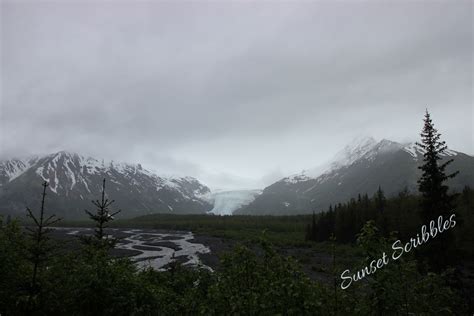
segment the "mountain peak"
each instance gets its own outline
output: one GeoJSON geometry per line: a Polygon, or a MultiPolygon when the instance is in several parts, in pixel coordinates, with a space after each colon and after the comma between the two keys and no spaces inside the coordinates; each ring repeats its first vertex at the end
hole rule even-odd
{"type": "Polygon", "coordinates": [[[372,150],[379,143],[373,137],[369,137],[357,137],[354,139],[335,155],[333,159],[331,160],[330,165],[332,169],[337,168],[344,166],[350,165],[354,162],[362,157],[372,150]]]}
{"type": "Polygon", "coordinates": [[[25,158],[15,158],[8,160],[0,161],[0,186],[15,179],[20,176],[29,168],[33,165],[39,160],[39,156],[29,156],[25,158]]]}
{"type": "Polygon", "coordinates": [[[59,151],[30,161],[23,159],[0,161],[0,212],[21,212],[23,205],[33,203],[33,198],[31,194],[24,195],[24,192],[33,192],[37,184],[46,181],[50,184],[48,188],[53,194],[49,195],[50,208],[69,218],[79,218],[84,216],[83,209],[87,207],[87,202],[95,198],[97,193],[101,191],[102,179],[107,178],[107,193],[114,197],[127,211],[124,216],[133,216],[159,212],[188,213],[204,213],[212,209],[211,204],[204,198],[211,190],[196,179],[191,177],[169,178],[160,176],[143,168],[140,164],[134,164],[102,160],[67,151],[59,151]]]}
{"type": "Polygon", "coordinates": [[[395,142],[387,139],[383,139],[375,145],[372,149],[372,152],[376,153],[387,152],[391,152],[402,149],[403,147],[404,146],[397,142],[395,142]]]}
{"type": "Polygon", "coordinates": [[[347,148],[353,148],[366,146],[368,145],[377,143],[377,141],[374,137],[370,136],[356,136],[344,147],[347,148]]]}
{"type": "Polygon", "coordinates": [[[76,153],[64,150],[61,150],[59,151],[49,155],[51,157],[76,157],[80,156],[76,153]]]}
{"type": "Polygon", "coordinates": [[[284,182],[294,183],[302,181],[306,181],[324,174],[341,167],[350,165],[354,162],[362,157],[370,151],[377,145],[377,141],[373,137],[367,136],[357,136],[350,142],[329,161],[315,168],[303,170],[302,172],[283,179],[284,182]]]}
{"type": "MultiPolygon", "coordinates": [[[[423,164],[423,151],[415,144],[403,144],[386,139],[375,141],[372,137],[355,139],[336,155],[333,160],[322,166],[317,173],[304,172],[283,179],[265,188],[262,193],[253,202],[236,211],[237,214],[267,215],[300,214],[326,209],[332,204],[347,202],[361,194],[366,193],[370,196],[381,186],[387,196],[396,196],[404,187],[413,192],[417,192],[417,180],[421,173],[418,167],[423,164]]],[[[452,158],[447,156],[456,156],[449,168],[449,172],[459,170],[462,176],[450,179],[449,186],[454,191],[459,191],[466,185],[472,186],[474,182],[474,158],[451,150],[446,150],[442,156],[443,162],[452,158]]]]}

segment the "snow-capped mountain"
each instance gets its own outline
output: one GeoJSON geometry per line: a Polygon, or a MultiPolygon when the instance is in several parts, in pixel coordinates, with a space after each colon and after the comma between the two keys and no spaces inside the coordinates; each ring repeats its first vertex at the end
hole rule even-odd
{"type": "Polygon", "coordinates": [[[46,156],[0,161],[0,213],[7,214],[20,214],[25,211],[25,207],[37,208],[41,190],[41,184],[44,180],[49,182],[47,202],[48,210],[66,218],[84,218],[84,209],[93,207],[90,201],[99,197],[102,179],[106,178],[106,192],[110,199],[116,200],[114,207],[122,209],[121,217],[129,217],[153,213],[205,213],[212,209],[207,197],[210,193],[210,189],[192,177],[163,177],[143,168],[140,164],[131,164],[100,160],[95,158],[82,156],[78,154],[62,151],[46,156]]]}
{"type": "Polygon", "coordinates": [[[256,197],[262,193],[262,190],[236,190],[234,191],[225,191],[213,192],[211,195],[211,199],[213,203],[214,207],[209,213],[217,215],[232,215],[234,211],[254,201],[256,197]]]}
{"type": "Polygon", "coordinates": [[[323,174],[351,164],[370,152],[374,148],[377,143],[375,139],[371,137],[360,137],[355,139],[349,144],[347,145],[340,151],[329,161],[313,169],[304,170],[300,173],[284,178],[285,181],[294,183],[315,178],[323,174]]]}
{"type": "Polygon", "coordinates": [[[23,173],[27,169],[31,166],[35,164],[38,159],[37,157],[30,157],[25,159],[13,159],[5,161],[0,161],[0,187],[9,182],[12,181],[23,173]]]}
{"type": "MultiPolygon", "coordinates": [[[[423,152],[414,144],[402,144],[385,139],[378,141],[372,138],[364,138],[353,142],[335,155],[333,159],[320,167],[308,170],[282,179],[264,189],[261,195],[248,205],[236,211],[235,214],[290,214],[307,213],[324,210],[331,204],[345,202],[359,194],[367,193],[371,195],[381,186],[387,196],[393,196],[406,187],[413,192],[417,192],[417,180],[420,174],[418,167],[421,163],[423,158],[423,152]]],[[[450,187],[455,190],[460,190],[466,185],[474,186],[474,157],[451,150],[447,150],[444,159],[454,159],[453,163],[448,167],[448,172],[459,170],[460,174],[449,182],[450,187]]]]}

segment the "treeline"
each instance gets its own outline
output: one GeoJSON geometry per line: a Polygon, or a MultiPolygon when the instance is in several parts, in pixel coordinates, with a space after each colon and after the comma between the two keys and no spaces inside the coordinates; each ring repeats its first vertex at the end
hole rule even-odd
{"type": "Polygon", "coordinates": [[[340,288],[340,271],[362,267],[388,249],[390,240],[380,234],[374,221],[368,221],[362,228],[357,239],[357,244],[364,257],[356,267],[341,266],[334,249],[332,267],[328,272],[333,276],[333,284],[311,280],[293,258],[280,255],[266,240],[264,234],[257,244],[240,245],[220,259],[220,268],[213,272],[201,267],[191,268],[184,267],[176,262],[171,263],[166,270],[140,269],[128,258],[117,258],[110,254],[117,241],[107,233],[107,224],[113,221],[112,201],[105,197],[105,179],[100,200],[93,201],[96,211],[86,211],[95,227],[95,235],[80,238],[80,249],[66,250],[58,245],[60,241],[48,238],[48,225],[59,220],[45,211],[46,190],[48,183],[44,182],[41,208],[36,212],[28,209],[28,214],[35,224],[25,231],[16,221],[3,222],[0,217],[0,314],[6,315],[359,315],[402,314],[428,315],[447,314],[466,314],[470,309],[462,290],[452,285],[457,276],[451,271],[426,274],[418,271],[415,257],[408,255],[345,289],[340,288]]]}
{"type": "MultiPolygon", "coordinates": [[[[51,239],[40,246],[42,260],[36,267],[36,277],[33,284],[31,277],[35,269],[31,254],[35,241],[13,221],[7,224],[0,221],[0,307],[1,315],[382,315],[436,315],[467,314],[469,310],[461,293],[450,285],[451,274],[421,274],[416,268],[416,262],[409,256],[391,264],[360,282],[356,282],[344,291],[339,285],[341,271],[350,267],[337,265],[339,258],[334,254],[331,273],[334,279],[334,285],[310,280],[294,259],[280,255],[263,239],[257,244],[239,246],[220,259],[220,269],[214,272],[201,268],[188,268],[172,263],[165,272],[151,269],[140,270],[127,258],[118,258],[111,256],[108,249],[114,245],[92,236],[90,242],[84,242],[80,249],[65,252],[51,239]]],[[[387,240],[378,234],[373,222],[368,222],[362,230],[357,244],[369,261],[380,255],[388,246],[387,240]]],[[[367,265],[365,259],[359,263],[360,267],[367,265]]]]}
{"type": "MultiPolygon", "coordinates": [[[[95,234],[81,239],[80,248],[67,251],[58,246],[58,241],[48,238],[48,226],[58,220],[45,209],[47,182],[43,184],[42,204],[37,212],[27,209],[34,224],[26,231],[15,221],[4,222],[0,216],[0,315],[385,315],[467,315],[473,312],[471,293],[460,286],[462,280],[455,269],[445,269],[428,273],[419,268],[419,261],[411,252],[376,271],[360,269],[378,258],[389,249],[394,236],[386,237],[393,229],[403,236],[412,236],[421,223],[435,214],[446,214],[457,203],[456,212],[464,222],[457,227],[457,231],[464,230],[462,235],[466,250],[472,250],[473,192],[467,187],[458,198],[447,194],[447,188],[442,184],[446,179],[442,166],[437,165],[438,156],[435,152],[432,157],[425,154],[427,170],[420,182],[420,187],[426,186],[430,190],[420,190],[423,194],[419,198],[403,191],[398,197],[387,200],[381,188],[371,200],[367,195],[338,206],[314,218],[308,230],[308,239],[327,240],[331,235],[344,242],[355,241],[363,256],[357,267],[341,266],[335,250],[336,244],[332,238],[333,251],[330,272],[333,278],[332,284],[310,280],[295,260],[278,254],[263,236],[258,244],[241,245],[220,259],[220,268],[214,272],[201,268],[185,268],[174,261],[166,271],[139,269],[129,258],[117,258],[110,255],[117,241],[107,233],[107,225],[116,213],[110,209],[113,202],[106,197],[104,180],[100,199],[93,201],[96,211],[86,211],[95,226],[95,234]],[[349,270],[353,284],[347,289],[341,289],[341,272],[349,270]]],[[[434,267],[433,258],[441,262],[447,245],[455,242],[444,233],[437,240],[446,241],[423,255],[430,267],[434,267]]],[[[439,138],[436,133],[427,134],[433,139],[439,138]]],[[[434,148],[442,149],[444,144],[438,143],[434,148]]],[[[425,122],[430,122],[428,113],[425,122]]]]}
{"type": "MultiPolygon", "coordinates": [[[[357,199],[353,198],[348,203],[339,203],[334,206],[330,206],[328,210],[314,215],[306,230],[306,239],[320,242],[330,240],[333,235],[338,242],[355,242],[358,234],[365,223],[369,220],[373,220],[383,236],[387,237],[394,232],[398,238],[405,240],[415,236],[419,231],[421,225],[426,224],[421,217],[421,197],[405,189],[396,196],[388,199],[384,195],[383,188],[379,189],[370,199],[367,194],[359,195],[357,199]]],[[[459,242],[466,246],[468,240],[473,242],[473,229],[468,229],[474,222],[474,190],[467,186],[462,191],[455,195],[454,206],[452,210],[456,215],[459,225],[455,231],[459,242]]]]}
{"type": "MultiPolygon", "coordinates": [[[[422,163],[419,167],[421,175],[418,181],[417,195],[410,194],[406,188],[395,197],[387,199],[381,187],[370,199],[367,194],[351,199],[348,203],[338,204],[317,216],[313,214],[312,220],[306,228],[306,239],[316,241],[360,242],[363,234],[358,231],[367,229],[367,223],[372,223],[374,228],[385,240],[406,245],[403,251],[408,252],[413,248],[414,263],[421,275],[428,276],[434,272],[442,275],[449,271],[454,271],[457,276],[451,279],[452,284],[470,293],[474,287],[469,275],[473,271],[471,266],[474,255],[474,233],[472,229],[474,222],[474,193],[467,185],[460,194],[451,192],[446,181],[458,175],[458,171],[447,173],[447,167],[453,160],[442,161],[442,157],[446,155],[447,145],[441,139],[441,135],[434,126],[429,113],[426,110],[423,129],[420,134],[422,140],[417,145],[423,154],[422,163]],[[446,220],[448,225],[443,224],[446,220]]],[[[465,295],[466,300],[473,304],[471,296],[465,295]]]]}
{"type": "MultiPolygon", "coordinates": [[[[112,212],[109,208],[113,202],[105,198],[105,181],[101,199],[93,202],[98,210],[87,213],[96,227],[94,235],[81,238],[81,248],[66,251],[58,245],[59,241],[48,238],[48,225],[58,219],[46,213],[44,205],[47,183],[43,184],[43,198],[39,212],[27,211],[35,224],[28,232],[20,227],[16,221],[4,222],[0,219],[0,314],[5,315],[361,315],[401,314],[432,315],[468,314],[470,308],[466,293],[458,286],[459,278],[453,270],[427,274],[419,271],[415,258],[410,254],[353,284],[347,289],[341,289],[340,273],[349,267],[353,273],[389,249],[391,238],[385,238],[377,228],[374,221],[367,221],[360,230],[356,242],[364,257],[355,267],[340,266],[334,247],[332,252],[333,260],[328,271],[333,277],[333,284],[311,280],[293,258],[280,255],[266,240],[263,234],[259,243],[238,246],[220,259],[220,268],[213,272],[200,267],[192,268],[184,267],[175,262],[169,265],[165,271],[138,268],[130,259],[113,257],[110,252],[117,241],[108,235],[106,225],[113,220],[112,212]]],[[[472,200],[472,190],[465,189],[465,194],[460,196],[469,206],[472,200]]],[[[376,202],[369,199],[369,205],[376,202]]],[[[390,200],[383,205],[390,205],[390,200]]]]}
{"type": "Polygon", "coordinates": [[[429,226],[431,221],[437,222],[440,217],[447,219],[454,213],[458,224],[457,232],[449,231],[433,239],[424,249],[417,252],[419,257],[426,265],[426,271],[442,271],[456,263],[459,245],[472,255],[472,236],[473,210],[472,191],[469,187],[465,187],[461,194],[451,193],[447,184],[447,180],[458,175],[458,171],[449,174],[446,169],[453,160],[442,161],[442,157],[446,155],[447,147],[446,143],[441,140],[441,135],[434,126],[430,114],[426,111],[424,119],[424,125],[420,134],[421,142],[416,144],[423,155],[422,164],[418,167],[422,173],[418,181],[418,196],[409,193],[407,189],[399,193],[397,197],[387,200],[380,186],[371,199],[365,194],[344,204],[339,204],[318,216],[313,215],[312,223],[307,226],[306,236],[307,240],[323,241],[335,238],[342,242],[354,242],[361,227],[369,220],[373,220],[383,236],[394,235],[401,239],[408,239],[422,233],[419,228],[423,225],[429,226]],[[439,257],[440,252],[445,254],[439,257]]]}

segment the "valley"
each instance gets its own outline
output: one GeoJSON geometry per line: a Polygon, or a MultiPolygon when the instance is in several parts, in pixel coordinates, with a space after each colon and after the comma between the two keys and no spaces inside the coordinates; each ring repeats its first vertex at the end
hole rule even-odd
{"type": "MultiPolygon", "coordinates": [[[[110,237],[118,238],[118,243],[111,251],[111,255],[117,258],[128,257],[140,269],[151,268],[157,271],[166,271],[175,263],[191,268],[198,268],[213,271],[220,268],[220,258],[227,253],[231,253],[238,244],[247,245],[256,251],[260,251],[259,240],[263,236],[260,230],[250,234],[232,235],[219,234],[217,231],[205,233],[194,233],[189,231],[179,230],[141,228],[130,228],[114,227],[107,230],[110,237]]],[[[300,241],[296,243],[287,242],[286,234],[274,235],[269,239],[275,243],[274,247],[281,255],[294,257],[301,265],[304,272],[312,279],[329,284],[334,279],[330,267],[332,263],[332,246],[328,243],[321,243],[317,244],[300,241]]],[[[79,237],[93,234],[93,227],[54,227],[50,234],[54,241],[58,241],[58,246],[67,251],[79,248],[79,237]]],[[[354,264],[361,259],[361,255],[356,248],[350,245],[337,245],[336,252],[339,260],[338,266],[342,263],[346,265],[354,264]]],[[[242,230],[249,229],[242,226],[242,230]]]]}
{"type": "MultiPolygon", "coordinates": [[[[212,190],[198,179],[188,176],[166,176],[145,168],[139,163],[128,163],[109,161],[80,154],[63,151],[48,155],[0,161],[0,214],[17,217],[23,215],[26,206],[31,207],[38,201],[35,197],[43,180],[49,182],[48,207],[50,211],[68,220],[80,220],[85,218],[84,209],[90,208],[90,201],[96,199],[104,177],[107,181],[107,195],[116,201],[114,206],[123,210],[117,217],[126,219],[145,215],[162,214],[269,215],[292,215],[318,213],[328,209],[330,205],[346,202],[360,194],[373,195],[380,186],[389,198],[406,189],[413,193],[417,193],[417,180],[420,174],[419,167],[422,161],[423,150],[412,143],[403,144],[385,139],[378,141],[371,137],[363,137],[350,142],[327,162],[320,166],[307,169],[299,173],[287,176],[261,189],[212,190]]],[[[461,171],[459,176],[448,180],[448,184],[453,191],[460,192],[466,185],[474,188],[474,157],[448,148],[441,157],[443,162],[453,159],[448,171],[461,171]]]]}
{"type": "MultiPolygon", "coordinates": [[[[185,266],[195,267],[198,266],[212,270],[209,266],[203,265],[199,257],[201,255],[210,253],[210,249],[206,246],[195,241],[193,233],[180,231],[169,231],[146,229],[125,229],[113,228],[108,230],[108,234],[112,237],[117,239],[118,241],[115,247],[112,251],[112,255],[119,257],[129,257],[140,268],[152,268],[159,271],[164,271],[169,264],[176,261],[185,266]]],[[[82,236],[90,235],[94,232],[92,228],[82,227],[54,227],[52,237],[61,240],[65,244],[77,244],[76,238],[82,236]]]]}

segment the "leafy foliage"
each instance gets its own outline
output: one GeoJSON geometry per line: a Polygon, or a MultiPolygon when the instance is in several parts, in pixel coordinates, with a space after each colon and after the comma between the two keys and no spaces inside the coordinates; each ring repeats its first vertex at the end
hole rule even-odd
{"type": "MultiPolygon", "coordinates": [[[[438,315],[442,314],[451,315],[461,311],[466,312],[467,308],[460,295],[450,286],[448,281],[454,277],[448,272],[441,274],[429,273],[424,275],[418,271],[416,261],[412,256],[406,256],[388,264],[369,277],[366,284],[367,289],[363,298],[368,304],[361,304],[361,312],[365,307],[370,307],[367,313],[373,312],[377,314],[415,314],[438,315]]],[[[388,238],[383,237],[373,221],[369,221],[363,227],[357,241],[366,254],[365,263],[375,259],[383,252],[390,253],[390,246],[396,238],[392,236],[388,238]]]]}
{"type": "MultiPolygon", "coordinates": [[[[212,272],[201,268],[189,269],[176,264],[166,271],[140,270],[128,258],[113,258],[109,251],[114,245],[103,230],[117,212],[110,212],[109,208],[113,202],[105,198],[105,178],[102,187],[102,198],[92,203],[97,207],[97,213],[87,212],[96,225],[95,236],[82,244],[82,248],[52,255],[46,243],[46,227],[55,221],[54,216],[44,219],[44,205],[47,183],[43,184],[43,197],[39,218],[28,209],[28,214],[36,225],[29,239],[16,221],[0,222],[0,314],[11,315],[33,314],[38,315],[383,315],[463,315],[472,312],[473,305],[467,306],[466,299],[459,291],[459,277],[450,269],[437,273],[420,271],[415,255],[406,255],[357,281],[346,291],[338,287],[339,260],[335,242],[355,242],[364,256],[360,263],[362,267],[385,252],[396,238],[410,237],[425,218],[434,191],[446,195],[444,168],[448,163],[437,166],[438,155],[445,149],[427,113],[422,135],[426,152],[424,171],[420,184],[421,198],[410,194],[406,189],[397,197],[387,200],[381,187],[372,199],[365,194],[318,215],[280,218],[262,217],[257,219],[249,217],[193,217],[197,222],[188,217],[174,218],[164,224],[190,228],[202,229],[203,223],[212,223],[214,231],[230,231],[240,238],[244,235],[252,235],[270,226],[273,233],[291,233],[302,239],[306,223],[306,239],[314,241],[331,241],[333,282],[330,284],[309,279],[296,260],[279,254],[268,241],[266,234],[246,245],[240,245],[222,257],[219,270],[212,272]],[[242,226],[252,228],[242,231],[242,226]]],[[[464,224],[458,229],[457,244],[467,257],[474,258],[474,236],[470,225],[474,225],[473,207],[474,193],[470,188],[466,188],[458,198],[458,213],[464,224]]],[[[446,200],[441,201],[433,210],[438,211],[450,204],[452,198],[445,195],[446,200]]],[[[150,217],[143,217],[137,221],[150,225],[150,217]]]]}
{"type": "Polygon", "coordinates": [[[240,246],[222,259],[222,269],[218,276],[218,280],[210,289],[210,295],[216,303],[208,307],[208,313],[212,315],[230,314],[235,315],[273,315],[277,314],[294,315],[317,314],[327,312],[329,307],[327,300],[328,299],[327,288],[310,281],[306,275],[300,270],[297,263],[290,258],[280,257],[267,243],[261,243],[263,254],[257,255],[249,247],[240,246]]]}
{"type": "Polygon", "coordinates": [[[27,244],[27,240],[18,223],[15,221],[5,223],[0,216],[0,271],[2,271],[0,279],[0,314],[12,312],[21,308],[19,304],[27,299],[29,280],[28,276],[31,274],[31,263],[26,260],[27,256],[26,250],[27,244]]]}
{"type": "MultiPolygon", "coordinates": [[[[376,315],[381,313],[392,314],[464,314],[466,309],[458,293],[447,282],[451,276],[431,273],[424,276],[418,272],[414,258],[392,263],[363,282],[358,282],[347,290],[309,279],[294,259],[280,255],[264,238],[259,244],[241,245],[221,258],[220,270],[213,272],[203,269],[190,269],[178,265],[168,271],[138,270],[130,260],[111,257],[106,249],[86,246],[79,250],[62,253],[48,259],[42,278],[42,304],[37,306],[35,315],[262,315],[376,315]]],[[[14,221],[7,225],[2,225],[0,231],[0,244],[6,251],[0,255],[2,271],[6,271],[1,280],[0,312],[7,314],[21,314],[19,307],[26,292],[22,291],[22,285],[29,283],[24,272],[32,270],[31,262],[25,257],[21,247],[13,246],[24,244],[26,238],[14,221]]],[[[390,242],[380,234],[373,222],[369,222],[362,230],[358,238],[358,245],[366,255],[365,261],[379,254],[390,242]]],[[[334,265],[335,277],[339,267],[334,265]]],[[[334,261],[338,260],[334,251],[334,261]]]]}

